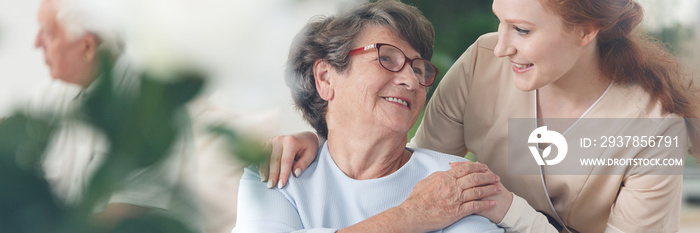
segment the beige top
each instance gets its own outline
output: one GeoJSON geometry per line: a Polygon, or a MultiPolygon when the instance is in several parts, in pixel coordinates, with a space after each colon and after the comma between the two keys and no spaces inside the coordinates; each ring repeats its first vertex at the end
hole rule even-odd
{"type": "MultiPolygon", "coordinates": [[[[536,118],[535,92],[523,92],[515,87],[510,63],[507,59],[495,57],[493,51],[498,39],[494,32],[481,37],[461,56],[446,74],[427,106],[423,120],[413,141],[417,146],[450,154],[463,155],[470,151],[476,155],[478,161],[485,164],[500,177],[505,187],[517,195],[503,221],[498,224],[509,231],[522,232],[550,232],[554,230],[543,215],[534,211],[540,211],[554,217],[543,188],[540,175],[509,175],[508,164],[508,118],[536,118]]],[[[548,166],[543,166],[547,190],[554,207],[564,223],[573,232],[603,232],[613,229],[628,232],[677,232],[679,227],[682,175],[634,175],[629,171],[623,175],[548,175],[548,166]]],[[[685,126],[679,123],[677,115],[664,113],[660,105],[638,86],[614,84],[607,92],[590,110],[584,117],[589,118],[650,118],[673,119],[677,121],[663,121],[651,128],[656,132],[674,131],[686,135],[685,126]]],[[[650,155],[642,149],[626,148],[623,154],[618,150],[600,150],[600,158],[631,157],[643,157],[660,156],[655,154],[650,155]]],[[[531,163],[514,163],[510,165],[527,166],[531,163]]],[[[527,161],[534,161],[532,155],[528,155],[527,161]]],[[[617,128],[622,131],[631,129],[617,128]]]]}

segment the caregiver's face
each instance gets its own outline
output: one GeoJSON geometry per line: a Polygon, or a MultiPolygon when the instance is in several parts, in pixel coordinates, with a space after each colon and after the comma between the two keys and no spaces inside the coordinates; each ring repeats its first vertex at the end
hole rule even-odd
{"type": "MultiPolygon", "coordinates": [[[[342,118],[340,125],[344,122],[357,122],[359,126],[369,129],[384,129],[405,135],[411,128],[417,120],[426,99],[426,87],[421,85],[415,75],[415,71],[408,62],[397,72],[390,71],[382,67],[379,62],[376,48],[350,55],[350,64],[347,70],[339,75],[335,80],[335,97],[329,104],[329,111],[337,111],[337,116],[342,118]]],[[[366,27],[360,35],[354,40],[353,49],[377,43],[393,45],[395,47],[381,47],[382,50],[396,48],[405,54],[410,59],[420,58],[419,53],[407,42],[400,38],[392,31],[386,27],[370,25],[366,27]]],[[[386,56],[381,58],[387,60],[386,56]]]]}
{"type": "Polygon", "coordinates": [[[524,91],[529,91],[540,88],[557,80],[573,71],[582,53],[582,48],[577,37],[576,30],[564,28],[562,20],[556,15],[544,9],[539,0],[494,0],[492,7],[494,13],[500,21],[498,32],[498,43],[494,51],[495,55],[499,57],[507,57],[512,64],[511,68],[514,74],[516,87],[524,91]]]}

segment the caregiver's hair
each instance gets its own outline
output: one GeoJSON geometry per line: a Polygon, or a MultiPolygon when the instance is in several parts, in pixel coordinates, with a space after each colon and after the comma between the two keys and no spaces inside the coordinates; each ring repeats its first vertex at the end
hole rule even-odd
{"type": "Polygon", "coordinates": [[[598,28],[598,50],[601,70],[604,76],[620,84],[630,83],[639,85],[654,98],[658,99],[662,106],[664,111],[677,114],[685,118],[693,146],[689,153],[700,157],[700,119],[689,119],[700,117],[700,91],[693,85],[692,78],[688,75],[683,73],[677,59],[665,49],[663,45],[643,34],[637,27],[642,21],[644,16],[642,6],[633,0],[539,0],[545,9],[551,11],[562,19],[566,28],[574,28],[580,26],[592,26],[598,28]]]}

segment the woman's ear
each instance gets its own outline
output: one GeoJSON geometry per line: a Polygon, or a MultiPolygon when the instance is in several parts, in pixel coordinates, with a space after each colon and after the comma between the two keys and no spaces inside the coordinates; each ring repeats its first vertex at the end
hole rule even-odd
{"type": "Polygon", "coordinates": [[[320,97],[325,100],[329,101],[333,98],[334,94],[333,86],[331,77],[333,73],[333,67],[327,61],[318,59],[314,64],[314,68],[313,70],[316,87],[320,97]]]}
{"type": "Polygon", "coordinates": [[[595,40],[599,31],[599,28],[593,26],[587,25],[581,27],[581,33],[582,31],[581,37],[580,44],[583,48],[584,47],[591,43],[591,42],[595,40]]]}

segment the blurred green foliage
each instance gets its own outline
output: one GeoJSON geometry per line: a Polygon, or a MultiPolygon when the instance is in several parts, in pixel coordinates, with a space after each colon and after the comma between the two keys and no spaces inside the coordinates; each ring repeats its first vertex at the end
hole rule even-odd
{"type": "Polygon", "coordinates": [[[135,218],[127,219],[122,222],[113,229],[109,229],[104,233],[133,233],[137,232],[150,233],[181,233],[192,232],[188,230],[188,226],[177,220],[170,218],[162,216],[156,215],[148,215],[139,218],[135,218]]]}
{"type": "MultiPolygon", "coordinates": [[[[428,92],[427,103],[444,75],[454,63],[466,50],[474,42],[482,35],[491,32],[497,31],[498,24],[498,20],[491,11],[492,0],[433,0],[429,1],[413,0],[403,0],[404,3],[415,6],[431,21],[434,27],[436,36],[432,61],[438,68],[440,72],[436,81],[428,92]]],[[[423,116],[422,111],[419,119],[408,134],[409,140],[414,136],[423,116]]]]}
{"type": "Polygon", "coordinates": [[[237,161],[241,161],[250,164],[259,164],[267,160],[272,152],[264,150],[262,142],[254,137],[243,135],[229,128],[222,126],[210,126],[209,131],[214,134],[217,134],[223,137],[228,148],[226,148],[228,153],[236,156],[237,161]]]}
{"type": "MultiPolygon", "coordinates": [[[[204,84],[203,77],[197,74],[184,72],[177,75],[180,77],[170,77],[166,79],[158,78],[146,73],[142,73],[139,79],[138,91],[134,92],[119,90],[113,86],[112,75],[104,75],[103,80],[98,80],[92,93],[88,94],[83,110],[87,121],[106,135],[110,148],[103,164],[93,176],[87,192],[91,194],[85,199],[88,203],[96,201],[119,187],[123,181],[132,171],[150,166],[163,160],[170,154],[170,149],[182,132],[188,130],[189,124],[185,104],[196,96],[204,84]]],[[[108,56],[102,56],[102,74],[113,74],[110,60],[108,56]]]]}
{"type": "Polygon", "coordinates": [[[55,127],[45,119],[34,118],[21,114],[17,114],[4,120],[0,125],[0,169],[2,176],[0,180],[0,232],[50,232],[64,222],[69,221],[66,217],[67,208],[58,204],[50,192],[46,180],[36,178],[42,174],[34,170],[47,144],[50,135],[55,127]],[[43,224],[35,224],[39,221],[43,224]]]}
{"type": "Polygon", "coordinates": [[[694,39],[694,29],[690,26],[685,26],[678,23],[676,23],[671,26],[663,28],[657,32],[648,32],[649,35],[657,39],[664,44],[669,51],[677,56],[684,56],[688,52],[683,46],[684,42],[694,39]]]}
{"type": "Polygon", "coordinates": [[[436,36],[432,61],[438,68],[440,72],[436,82],[430,90],[428,95],[428,99],[430,98],[437,85],[444,75],[461,54],[479,37],[485,33],[497,31],[498,21],[491,11],[492,0],[433,0],[429,1],[413,0],[403,0],[404,3],[415,6],[421,10],[427,19],[431,21],[434,27],[436,36]]]}
{"type": "Polygon", "coordinates": [[[184,73],[170,79],[156,78],[146,73],[141,74],[137,92],[123,92],[115,91],[112,72],[113,57],[104,51],[100,55],[102,76],[92,84],[96,87],[88,93],[84,103],[77,112],[62,116],[51,115],[43,116],[34,116],[18,113],[0,122],[0,169],[4,177],[0,181],[0,232],[22,233],[27,232],[157,232],[188,233],[193,231],[176,219],[163,216],[148,215],[138,216],[121,222],[113,229],[104,229],[91,221],[93,212],[98,204],[119,187],[132,172],[138,169],[153,165],[167,157],[177,137],[187,131],[188,124],[182,121],[187,118],[184,105],[198,94],[204,84],[203,77],[195,73],[184,73]],[[84,199],[76,206],[68,206],[60,203],[51,191],[42,173],[40,160],[53,134],[61,122],[75,120],[87,122],[106,135],[109,145],[104,162],[94,175],[84,194],[84,199]]]}

